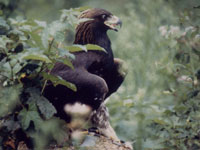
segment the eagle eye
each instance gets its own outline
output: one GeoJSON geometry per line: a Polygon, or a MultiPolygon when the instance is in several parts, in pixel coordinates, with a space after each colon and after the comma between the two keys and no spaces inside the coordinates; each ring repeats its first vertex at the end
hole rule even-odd
{"type": "Polygon", "coordinates": [[[105,20],[108,16],[106,14],[102,14],[104,15],[101,15],[101,18],[105,20]]]}

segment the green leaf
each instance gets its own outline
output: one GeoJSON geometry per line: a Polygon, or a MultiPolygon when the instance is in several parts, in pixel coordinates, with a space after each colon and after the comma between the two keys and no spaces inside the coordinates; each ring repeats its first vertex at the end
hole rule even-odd
{"type": "Polygon", "coordinates": [[[61,85],[63,85],[74,91],[77,91],[77,89],[75,85],[71,83],[66,81],[60,77],[59,76],[55,76],[47,73],[42,73],[42,77],[43,75],[44,79],[49,80],[54,84],[52,85],[56,86],[60,84],[61,85]]]}
{"type": "Polygon", "coordinates": [[[8,77],[6,78],[11,78],[12,71],[10,70],[12,70],[10,65],[9,62],[0,62],[0,69],[1,75],[8,77]]]}
{"type": "Polygon", "coordinates": [[[56,48],[58,49],[58,53],[60,57],[66,57],[66,56],[72,59],[75,59],[75,56],[67,50],[62,48],[56,48]]]}
{"type": "MultiPolygon", "coordinates": [[[[20,31],[22,30],[15,29],[13,31],[12,29],[9,33],[9,35],[15,36],[24,35],[24,32],[20,31]]],[[[12,40],[12,37],[11,38],[12,40]]]]}
{"type": "MultiPolygon", "coordinates": [[[[74,45],[73,46],[69,46],[65,47],[68,51],[69,49],[69,52],[76,52],[83,51],[83,49],[86,49],[85,47],[81,48],[80,46],[74,45]]],[[[86,51],[88,50],[84,50],[86,51]]]]}
{"type": "Polygon", "coordinates": [[[14,109],[20,102],[19,100],[19,96],[21,92],[21,88],[22,88],[20,84],[19,85],[15,85],[10,87],[1,87],[1,84],[0,87],[0,117],[1,117],[8,114],[9,113],[11,113],[14,109]]]}
{"type": "Polygon", "coordinates": [[[29,126],[31,119],[32,116],[29,114],[28,113],[28,112],[25,108],[21,111],[20,112],[18,116],[18,118],[20,121],[23,129],[26,130],[29,126]]]}
{"type": "Polygon", "coordinates": [[[6,44],[8,43],[12,43],[13,41],[7,37],[5,36],[1,36],[0,38],[0,51],[3,51],[1,49],[6,49],[6,44]]]}
{"type": "Polygon", "coordinates": [[[21,70],[23,66],[18,63],[16,63],[13,68],[14,69],[12,69],[14,74],[16,74],[21,70]]]}
{"type": "Polygon", "coordinates": [[[107,51],[103,48],[97,45],[91,44],[84,45],[80,45],[76,44],[77,45],[68,46],[65,48],[69,50],[69,52],[76,52],[83,51],[87,52],[89,50],[95,50],[96,51],[97,50],[106,52],[107,51]]]}
{"type": "MultiPolygon", "coordinates": [[[[41,117],[40,117],[38,112],[36,111],[32,111],[32,110],[30,111],[25,108],[22,110],[21,110],[18,116],[18,120],[19,119],[23,129],[26,130],[29,126],[31,121],[33,121],[34,124],[36,129],[39,129],[37,128],[41,126],[39,125],[43,122],[42,121],[41,117]]],[[[29,104],[29,106],[33,105],[35,104],[29,104]]]]}
{"type": "Polygon", "coordinates": [[[86,46],[87,50],[97,50],[106,52],[106,50],[104,48],[97,45],[91,44],[87,44],[86,46]]]}
{"type": "Polygon", "coordinates": [[[41,27],[46,28],[47,24],[45,21],[34,20],[34,21],[37,25],[41,27]]]}
{"type": "Polygon", "coordinates": [[[54,37],[57,42],[63,42],[65,40],[65,36],[64,32],[60,31],[56,32],[56,33],[54,37]]]}
{"type": "Polygon", "coordinates": [[[154,119],[154,122],[159,124],[161,125],[165,125],[168,124],[164,121],[159,119],[154,119]]]}
{"type": "Polygon", "coordinates": [[[135,116],[140,119],[145,119],[145,117],[146,117],[144,113],[140,112],[138,112],[138,114],[137,112],[135,116]]]}
{"type": "Polygon", "coordinates": [[[49,41],[49,36],[50,36],[48,28],[45,28],[43,31],[41,36],[43,47],[47,49],[49,45],[48,39],[49,41]]]}
{"type": "Polygon", "coordinates": [[[49,118],[53,117],[53,115],[57,112],[55,108],[45,97],[41,96],[39,97],[41,98],[37,99],[36,103],[41,113],[45,118],[46,119],[51,119],[49,118]]]}
{"type": "Polygon", "coordinates": [[[162,144],[162,141],[158,141],[161,139],[155,140],[147,139],[143,141],[143,143],[144,149],[149,150],[165,150],[165,149],[162,144]]]}
{"type": "Polygon", "coordinates": [[[32,32],[27,33],[31,36],[32,40],[32,42],[36,42],[32,44],[36,45],[34,46],[40,46],[38,47],[43,48],[43,44],[41,40],[41,37],[37,34],[39,33],[32,32]]]}
{"type": "Polygon", "coordinates": [[[55,108],[46,98],[41,95],[39,90],[35,88],[29,88],[25,91],[28,92],[30,95],[30,97],[28,101],[29,105],[29,112],[30,110],[32,111],[36,111],[37,109],[36,105],[37,105],[41,113],[45,118],[45,119],[49,119],[56,113],[56,109],[55,108]]]}
{"type": "Polygon", "coordinates": [[[31,54],[26,56],[22,58],[24,59],[31,60],[37,60],[42,61],[47,63],[51,63],[52,62],[47,56],[40,54],[31,54]]]}
{"type": "Polygon", "coordinates": [[[87,52],[87,50],[86,45],[81,45],[75,44],[77,45],[73,45],[79,48],[81,50],[87,52]]]}
{"type": "Polygon", "coordinates": [[[69,59],[65,58],[59,58],[55,60],[58,62],[60,62],[68,66],[72,69],[74,69],[74,67],[72,63],[69,59]]]}
{"type": "Polygon", "coordinates": [[[83,6],[85,7],[74,8],[75,11],[77,11],[81,12],[87,10],[87,9],[91,9],[93,7],[87,6],[83,6]]]}
{"type": "Polygon", "coordinates": [[[31,121],[33,121],[36,131],[37,130],[39,129],[43,121],[42,118],[41,118],[36,105],[36,100],[38,100],[37,94],[35,92],[37,91],[33,88],[31,88],[26,91],[33,92],[30,95],[32,96],[28,99],[27,103],[28,105],[28,109],[24,108],[21,110],[18,116],[18,118],[21,124],[23,129],[26,130],[29,126],[31,121]]]}
{"type": "Polygon", "coordinates": [[[28,25],[22,25],[24,26],[21,26],[20,25],[19,30],[27,32],[31,32],[32,30],[32,26],[28,25]]]}
{"type": "Polygon", "coordinates": [[[10,117],[3,122],[1,127],[4,126],[6,127],[8,131],[12,131],[13,132],[20,128],[20,126],[19,121],[16,121],[12,115],[11,117],[10,117]]]}
{"type": "Polygon", "coordinates": [[[0,18],[0,29],[4,28],[5,30],[9,30],[11,28],[9,26],[3,18],[0,18]]]}

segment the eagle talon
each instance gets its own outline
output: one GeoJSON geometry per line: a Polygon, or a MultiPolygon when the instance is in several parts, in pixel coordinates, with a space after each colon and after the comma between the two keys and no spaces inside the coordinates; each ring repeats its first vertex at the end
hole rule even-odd
{"type": "MultiPolygon", "coordinates": [[[[127,149],[133,150],[132,144],[130,142],[126,142],[121,140],[115,141],[117,140],[113,140],[112,143],[119,146],[123,146],[125,148],[129,148],[127,149]]],[[[109,138],[112,139],[112,138],[113,137],[109,138]]]]}
{"type": "Polygon", "coordinates": [[[115,137],[110,136],[109,139],[110,139],[114,142],[121,143],[121,141],[120,140],[115,138],[115,137]]]}
{"type": "Polygon", "coordinates": [[[88,132],[93,132],[97,134],[100,134],[100,130],[99,132],[98,128],[94,127],[92,127],[88,129],[88,132]]]}
{"type": "Polygon", "coordinates": [[[121,140],[120,139],[120,143],[125,144],[125,141],[121,140]]]}
{"type": "Polygon", "coordinates": [[[130,148],[128,149],[133,150],[132,144],[130,142],[126,142],[121,144],[126,148],[130,148]]]}
{"type": "Polygon", "coordinates": [[[90,133],[86,130],[87,131],[80,131],[81,134],[86,134],[90,133]]]}

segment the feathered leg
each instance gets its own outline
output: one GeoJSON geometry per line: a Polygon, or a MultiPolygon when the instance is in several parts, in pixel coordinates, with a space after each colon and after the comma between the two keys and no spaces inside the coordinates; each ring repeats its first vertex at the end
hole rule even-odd
{"type": "MultiPolygon", "coordinates": [[[[111,126],[109,120],[109,114],[108,110],[105,105],[105,103],[102,103],[98,109],[93,111],[91,115],[91,121],[94,126],[97,127],[102,134],[113,139],[117,141],[119,141],[119,139],[116,134],[114,130],[111,126]]],[[[109,91],[108,92],[105,97],[105,99],[108,97],[118,89],[124,80],[125,77],[127,73],[127,69],[125,64],[123,60],[116,58],[114,60],[114,66],[111,70],[111,73],[104,77],[105,80],[108,86],[109,91]]]]}
{"type": "Polygon", "coordinates": [[[120,141],[116,134],[114,130],[111,126],[109,120],[109,113],[107,108],[103,102],[100,107],[96,110],[93,111],[91,115],[91,122],[93,125],[93,126],[97,127],[100,133],[106,136],[111,138],[116,141],[120,141]]]}

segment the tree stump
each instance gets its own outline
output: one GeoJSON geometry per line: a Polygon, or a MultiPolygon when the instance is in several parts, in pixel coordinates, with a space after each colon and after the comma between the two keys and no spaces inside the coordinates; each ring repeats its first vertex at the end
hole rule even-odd
{"type": "Polygon", "coordinates": [[[113,140],[101,135],[95,135],[87,134],[84,138],[83,143],[79,145],[76,147],[73,146],[69,147],[52,147],[49,149],[47,150],[132,150],[127,143],[116,142],[114,141],[113,140]]]}

